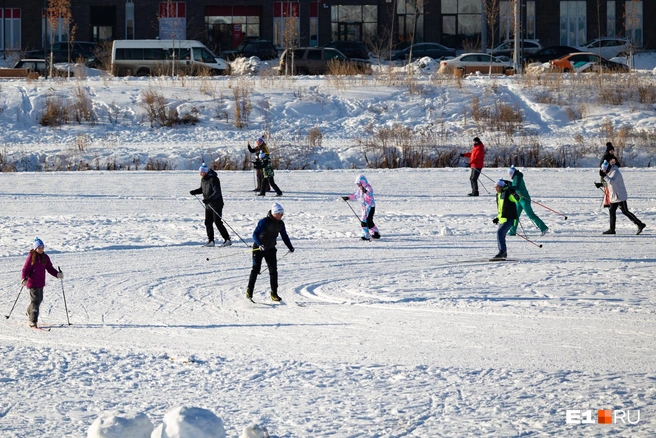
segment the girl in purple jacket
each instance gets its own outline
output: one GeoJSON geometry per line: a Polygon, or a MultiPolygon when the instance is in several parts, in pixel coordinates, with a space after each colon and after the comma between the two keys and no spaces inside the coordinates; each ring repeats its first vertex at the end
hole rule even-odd
{"type": "Polygon", "coordinates": [[[360,218],[362,231],[361,239],[367,241],[371,238],[378,239],[381,237],[378,229],[374,223],[373,219],[375,212],[375,202],[373,189],[367,180],[365,176],[361,174],[357,177],[355,182],[358,188],[355,193],[348,196],[343,196],[342,199],[346,201],[359,199],[362,207],[362,214],[360,218]]]}
{"type": "Polygon", "coordinates": [[[39,311],[39,307],[43,299],[43,290],[46,280],[46,271],[54,277],[63,279],[63,272],[55,270],[48,256],[44,251],[44,243],[38,237],[34,240],[33,247],[26,260],[22,270],[22,280],[21,284],[29,289],[31,302],[27,310],[31,327],[37,327],[39,311]]]}

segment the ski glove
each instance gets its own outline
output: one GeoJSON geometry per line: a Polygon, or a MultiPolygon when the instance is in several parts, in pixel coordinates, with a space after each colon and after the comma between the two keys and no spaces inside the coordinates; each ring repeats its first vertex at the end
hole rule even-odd
{"type": "Polygon", "coordinates": [[[349,196],[342,196],[342,198],[344,201],[348,201],[350,198],[349,196]]]}
{"type": "Polygon", "coordinates": [[[191,190],[190,193],[191,195],[195,195],[194,190],[191,190]]]}
{"type": "Polygon", "coordinates": [[[62,279],[64,278],[64,276],[63,272],[60,271],[59,273],[58,271],[57,278],[62,279]]]}
{"type": "Polygon", "coordinates": [[[595,183],[595,187],[597,188],[601,188],[603,187],[603,183],[595,183]]]}
{"type": "Polygon", "coordinates": [[[463,153],[458,154],[461,156],[459,157],[465,157],[465,154],[463,153]]]}
{"type": "Polygon", "coordinates": [[[25,286],[28,280],[27,278],[23,279],[22,278],[21,285],[24,286],[25,286]]]}
{"type": "Polygon", "coordinates": [[[601,177],[605,177],[606,176],[606,172],[605,171],[600,169],[599,173],[601,177]]]}
{"type": "Polygon", "coordinates": [[[495,217],[492,222],[495,224],[498,224],[499,222],[499,218],[497,217],[495,217]]]}
{"type": "Polygon", "coordinates": [[[260,251],[265,251],[266,247],[264,245],[260,245],[259,248],[260,251]]]}
{"type": "Polygon", "coordinates": [[[202,200],[203,204],[207,204],[206,205],[210,203],[210,200],[206,199],[204,199],[202,200]]]}
{"type": "Polygon", "coordinates": [[[289,252],[293,253],[295,250],[293,247],[291,248],[289,248],[289,252]]]}

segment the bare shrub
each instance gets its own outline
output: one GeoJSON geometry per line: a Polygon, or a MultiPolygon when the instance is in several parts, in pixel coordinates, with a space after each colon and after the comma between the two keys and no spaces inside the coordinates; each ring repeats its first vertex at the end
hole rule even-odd
{"type": "Polygon", "coordinates": [[[51,96],[46,98],[44,110],[39,121],[40,125],[44,126],[55,127],[60,126],[69,122],[70,118],[69,114],[70,110],[65,100],[58,96],[51,96]]]}
{"type": "Polygon", "coordinates": [[[80,123],[84,120],[95,124],[96,118],[95,114],[93,111],[93,105],[90,96],[86,89],[78,86],[75,90],[75,93],[73,101],[71,105],[71,111],[76,122],[80,123]]]}
{"type": "Polygon", "coordinates": [[[90,143],[90,139],[88,135],[86,134],[77,134],[75,140],[76,150],[80,152],[86,152],[88,149],[90,143]]]}
{"type": "Polygon", "coordinates": [[[175,108],[171,108],[167,107],[165,98],[162,94],[152,89],[147,89],[141,93],[142,100],[141,104],[146,110],[147,117],[151,127],[160,126],[171,127],[180,124],[195,124],[199,122],[198,117],[199,111],[194,106],[190,112],[181,118],[178,112],[175,108]]]}
{"type": "Polygon", "coordinates": [[[169,160],[165,159],[157,159],[149,158],[144,170],[154,171],[175,170],[176,166],[169,160]]]}
{"type": "Polygon", "coordinates": [[[307,138],[307,143],[306,143],[308,147],[320,147],[322,143],[323,136],[320,130],[317,126],[315,126],[309,130],[307,138]]]}
{"type": "Polygon", "coordinates": [[[235,114],[235,126],[238,128],[242,128],[248,126],[248,120],[252,107],[249,92],[245,83],[240,83],[233,87],[233,93],[235,104],[234,110],[235,114]]]}

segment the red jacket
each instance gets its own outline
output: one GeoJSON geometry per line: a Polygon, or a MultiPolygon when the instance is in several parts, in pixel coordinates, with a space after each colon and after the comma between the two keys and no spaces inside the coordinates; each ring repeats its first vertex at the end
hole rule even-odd
{"type": "Polygon", "coordinates": [[[482,142],[473,146],[472,151],[464,154],[465,157],[470,158],[470,168],[482,169],[484,166],[484,145],[482,142]]]}

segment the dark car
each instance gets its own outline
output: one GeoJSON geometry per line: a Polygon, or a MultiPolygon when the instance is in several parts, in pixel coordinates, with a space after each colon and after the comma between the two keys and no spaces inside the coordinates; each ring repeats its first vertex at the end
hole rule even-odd
{"type": "Polygon", "coordinates": [[[417,43],[393,54],[391,58],[392,61],[413,61],[425,57],[429,57],[437,60],[446,57],[455,57],[456,53],[455,49],[447,47],[437,43],[417,43]],[[412,52],[412,59],[409,59],[411,50],[412,52]]]}
{"type": "Polygon", "coordinates": [[[336,49],[319,47],[304,47],[306,48],[286,49],[280,59],[279,74],[306,74],[319,75],[329,73],[332,65],[341,63],[348,68],[352,68],[354,72],[369,74],[371,73],[371,62],[358,59],[350,59],[336,49]]]}
{"type": "Polygon", "coordinates": [[[367,60],[370,58],[369,53],[364,43],[360,41],[333,41],[323,46],[324,47],[337,49],[347,57],[351,59],[362,59],[367,60]]]}
{"type": "Polygon", "coordinates": [[[236,58],[241,57],[249,58],[255,56],[262,60],[266,60],[277,59],[279,55],[277,49],[270,41],[262,40],[245,40],[234,50],[227,50],[220,53],[219,57],[229,61],[234,61],[236,58]]]}
{"type": "Polygon", "coordinates": [[[576,53],[581,51],[573,47],[567,46],[552,46],[543,49],[531,55],[525,56],[525,63],[531,63],[538,62],[543,63],[548,62],[552,60],[561,58],[571,53],[576,53]]]}
{"type": "Polygon", "coordinates": [[[47,77],[49,73],[49,65],[45,59],[38,59],[26,58],[18,61],[14,66],[14,68],[27,69],[31,73],[37,73],[41,76],[47,77]]]}
{"type": "Polygon", "coordinates": [[[69,58],[73,63],[83,58],[87,67],[95,67],[97,63],[96,56],[97,44],[92,42],[73,41],[69,43],[67,42],[55,42],[52,46],[48,46],[43,50],[35,50],[26,52],[24,57],[29,58],[50,59],[50,54],[52,51],[52,58],[54,63],[68,62],[69,58]]]}

